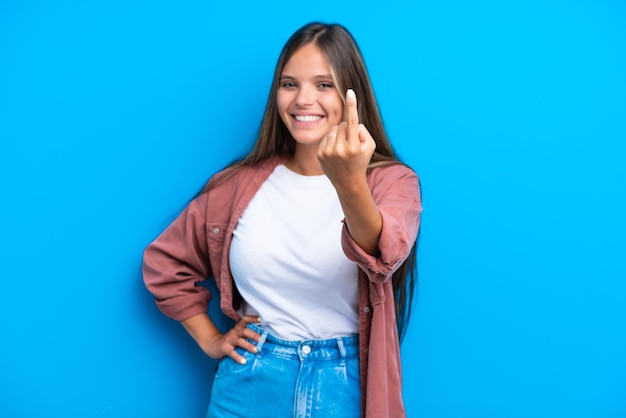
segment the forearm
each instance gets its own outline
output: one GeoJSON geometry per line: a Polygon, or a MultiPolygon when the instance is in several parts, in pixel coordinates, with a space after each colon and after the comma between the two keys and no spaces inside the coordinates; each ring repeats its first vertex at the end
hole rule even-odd
{"type": "Polygon", "coordinates": [[[222,353],[214,352],[211,348],[216,340],[222,335],[209,316],[205,313],[200,313],[184,320],[181,323],[185,329],[207,355],[214,358],[220,358],[222,353]]]}
{"type": "Polygon", "coordinates": [[[379,256],[379,250],[378,245],[382,227],[382,217],[373,199],[370,190],[364,178],[362,181],[355,182],[347,187],[336,186],[337,193],[343,210],[348,231],[353,239],[364,251],[373,256],[379,256]]]}

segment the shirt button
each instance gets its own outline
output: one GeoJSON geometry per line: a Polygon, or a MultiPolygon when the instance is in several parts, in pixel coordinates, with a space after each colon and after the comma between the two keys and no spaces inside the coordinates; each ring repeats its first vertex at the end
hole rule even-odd
{"type": "Polygon", "coordinates": [[[216,228],[213,229],[214,234],[218,234],[220,231],[220,229],[216,227],[216,228]]]}
{"type": "Polygon", "coordinates": [[[362,312],[369,313],[370,309],[369,307],[364,307],[363,310],[364,311],[362,312]]]}
{"type": "Polygon", "coordinates": [[[310,346],[306,345],[305,344],[302,348],[302,350],[303,354],[308,355],[311,351],[311,350],[310,346]]]}

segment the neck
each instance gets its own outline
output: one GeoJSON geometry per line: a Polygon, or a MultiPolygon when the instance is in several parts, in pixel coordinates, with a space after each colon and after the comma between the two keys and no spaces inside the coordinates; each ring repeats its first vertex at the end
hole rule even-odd
{"type": "Polygon", "coordinates": [[[318,144],[305,145],[297,144],[294,154],[284,163],[291,170],[299,174],[307,176],[323,175],[324,173],[317,157],[318,144]]]}

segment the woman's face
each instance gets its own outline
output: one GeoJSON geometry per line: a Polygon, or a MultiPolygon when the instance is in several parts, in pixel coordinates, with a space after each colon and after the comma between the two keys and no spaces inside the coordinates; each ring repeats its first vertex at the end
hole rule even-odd
{"type": "Polygon", "coordinates": [[[277,105],[280,116],[295,141],[300,144],[312,144],[320,142],[333,126],[337,125],[342,121],[344,105],[342,98],[334,84],[330,68],[322,51],[312,42],[299,48],[289,59],[283,69],[277,93],[277,105]]]}

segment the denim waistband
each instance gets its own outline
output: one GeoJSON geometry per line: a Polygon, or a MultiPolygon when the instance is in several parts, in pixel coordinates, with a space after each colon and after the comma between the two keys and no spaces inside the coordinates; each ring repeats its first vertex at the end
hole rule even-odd
{"type": "Polygon", "coordinates": [[[359,356],[359,339],[358,335],[354,335],[323,340],[314,340],[316,339],[297,341],[283,340],[258,327],[253,324],[248,324],[248,327],[261,335],[259,343],[251,342],[256,345],[260,355],[267,353],[289,358],[298,358],[301,360],[317,360],[330,359],[353,358],[359,356]]]}

